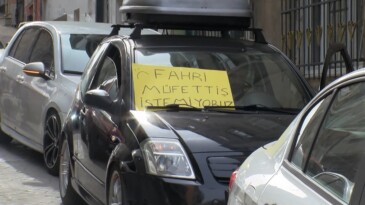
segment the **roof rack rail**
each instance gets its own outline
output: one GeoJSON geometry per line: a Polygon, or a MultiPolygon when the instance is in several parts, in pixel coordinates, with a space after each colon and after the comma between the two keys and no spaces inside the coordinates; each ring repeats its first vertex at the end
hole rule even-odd
{"type": "Polygon", "coordinates": [[[141,35],[143,29],[153,29],[155,30],[160,29],[183,30],[188,30],[211,31],[220,31],[222,35],[222,37],[229,37],[229,31],[249,31],[253,33],[255,38],[254,41],[258,43],[266,44],[268,43],[265,38],[262,32],[262,29],[256,28],[250,28],[234,26],[221,26],[219,27],[211,25],[203,25],[195,26],[193,25],[189,26],[185,25],[181,25],[175,24],[177,25],[169,24],[160,25],[156,24],[150,24],[136,23],[134,24],[118,24],[112,25],[113,29],[110,35],[117,35],[120,29],[123,28],[133,28],[133,30],[130,36],[131,39],[137,39],[141,38],[142,33],[141,35]]]}
{"type": "Polygon", "coordinates": [[[131,24],[113,24],[111,27],[113,28],[109,35],[110,36],[117,35],[119,34],[119,30],[122,28],[134,28],[135,26],[131,24]]]}

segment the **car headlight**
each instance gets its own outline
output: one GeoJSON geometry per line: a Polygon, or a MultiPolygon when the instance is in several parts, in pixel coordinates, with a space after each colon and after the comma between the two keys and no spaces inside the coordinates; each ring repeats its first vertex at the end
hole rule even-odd
{"type": "Polygon", "coordinates": [[[141,143],[142,151],[144,155],[147,173],[160,176],[191,179],[196,179],[190,162],[182,146],[179,141],[171,139],[147,139],[141,143]]]}

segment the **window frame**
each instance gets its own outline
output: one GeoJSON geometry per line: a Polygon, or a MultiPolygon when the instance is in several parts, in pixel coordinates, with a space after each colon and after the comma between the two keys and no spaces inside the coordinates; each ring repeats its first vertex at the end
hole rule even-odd
{"type": "MultiPolygon", "coordinates": [[[[117,51],[119,56],[120,64],[121,67],[122,65],[122,59],[121,52],[118,46],[111,43],[109,43],[106,47],[102,52],[103,52],[102,56],[98,59],[98,64],[93,68],[94,70],[91,79],[89,79],[88,85],[86,91],[86,92],[93,89],[100,89],[96,87],[94,87],[97,80],[98,82],[99,80],[99,75],[102,69],[103,69],[104,61],[108,56],[107,56],[111,50],[112,49],[117,51]]],[[[111,100],[113,100],[118,97],[118,92],[119,94],[121,87],[121,83],[120,85],[121,80],[120,71],[118,73],[118,68],[116,65],[116,69],[115,71],[117,79],[117,88],[116,97],[111,100]]]]}
{"type": "MultiPolygon", "coordinates": [[[[31,51],[29,55],[29,62],[31,62],[33,61],[30,61],[36,47],[37,46],[35,46],[40,39],[41,34],[44,33],[48,34],[50,36],[52,47],[52,62],[50,66],[49,67],[45,66],[45,72],[49,72],[48,76],[50,76],[52,80],[53,79],[57,76],[54,75],[56,74],[55,67],[55,53],[54,51],[55,47],[54,42],[54,38],[52,34],[48,29],[44,28],[41,27],[38,32],[38,38],[34,40],[33,45],[31,49],[31,51]]],[[[43,61],[39,61],[42,62],[44,65],[44,62],[43,61]]],[[[37,61],[35,61],[32,62],[36,62],[37,61]]]]}
{"type": "MultiPolygon", "coordinates": [[[[292,159],[294,150],[297,144],[299,135],[305,118],[316,105],[322,100],[326,97],[332,94],[330,102],[327,106],[326,111],[321,120],[321,123],[316,132],[317,133],[313,140],[311,149],[308,156],[310,156],[313,149],[313,144],[317,141],[318,133],[322,126],[323,122],[328,114],[328,111],[331,106],[337,95],[339,90],[357,83],[365,83],[365,77],[361,77],[359,78],[355,78],[344,82],[340,82],[332,88],[327,90],[321,97],[317,98],[305,112],[302,116],[298,124],[292,141],[290,147],[287,157],[283,162],[283,167],[286,169],[303,183],[311,189],[320,195],[324,198],[329,202],[333,204],[360,204],[360,200],[364,200],[361,195],[365,195],[365,176],[358,176],[361,174],[356,174],[355,180],[356,181],[350,198],[350,202],[346,203],[337,196],[331,193],[309,176],[302,171],[306,169],[307,164],[303,169],[293,164],[292,159]]],[[[365,157],[362,161],[363,165],[359,165],[359,169],[358,173],[361,173],[365,171],[365,157]]],[[[307,158],[306,163],[309,162],[307,158]]]]}
{"type": "MultiPolygon", "coordinates": [[[[294,152],[297,145],[302,137],[300,132],[308,114],[319,104],[317,103],[323,102],[327,97],[331,97],[330,98],[326,105],[325,103],[324,105],[326,110],[325,111],[322,117],[322,119],[320,119],[320,123],[317,127],[320,128],[327,114],[329,108],[333,101],[335,95],[337,91],[337,89],[335,89],[328,92],[324,95],[319,98],[313,103],[311,105],[307,110],[306,108],[305,114],[301,117],[300,121],[297,126],[292,143],[288,157],[288,162],[292,163],[294,152]]],[[[311,147],[309,152],[308,155],[309,157],[314,142],[316,139],[319,130],[317,128],[316,133],[314,137],[313,136],[313,140],[311,143],[311,147]]],[[[306,164],[304,167],[305,168],[306,164]]]]}
{"type": "Polygon", "coordinates": [[[29,63],[29,61],[29,60],[35,44],[38,39],[40,32],[40,31],[42,28],[43,27],[35,26],[25,28],[22,32],[21,30],[21,34],[19,34],[15,40],[15,41],[11,48],[10,48],[8,56],[9,56],[16,60],[25,64],[29,63]],[[27,31],[32,30],[30,29],[34,29],[36,33],[35,32],[35,36],[32,39],[27,50],[28,50],[26,55],[25,60],[28,61],[28,62],[23,61],[23,59],[20,59],[16,57],[17,55],[18,48],[27,31]]]}
{"type": "Polygon", "coordinates": [[[109,47],[110,43],[106,42],[107,43],[101,43],[97,48],[90,59],[85,69],[81,78],[80,88],[80,92],[82,97],[83,98],[88,90],[90,90],[91,85],[94,80],[94,78],[99,67],[100,67],[101,61],[106,54],[106,52],[109,47]]]}

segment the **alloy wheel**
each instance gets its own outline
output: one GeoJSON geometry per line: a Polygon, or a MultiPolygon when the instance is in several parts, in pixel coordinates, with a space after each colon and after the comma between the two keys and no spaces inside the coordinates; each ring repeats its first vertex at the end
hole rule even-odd
{"type": "Polygon", "coordinates": [[[60,125],[60,121],[57,115],[56,114],[52,114],[47,117],[47,119],[45,124],[44,145],[43,143],[44,153],[44,161],[48,169],[51,173],[52,174],[58,174],[58,170],[59,150],[59,143],[60,125]]]}
{"type": "Polygon", "coordinates": [[[63,198],[66,194],[67,188],[69,183],[70,167],[70,156],[69,147],[67,141],[64,141],[61,152],[60,157],[60,180],[59,178],[60,184],[60,193],[63,198]]]}
{"type": "Polygon", "coordinates": [[[117,170],[114,170],[110,179],[109,196],[109,205],[122,205],[122,190],[121,179],[119,174],[117,170]]]}

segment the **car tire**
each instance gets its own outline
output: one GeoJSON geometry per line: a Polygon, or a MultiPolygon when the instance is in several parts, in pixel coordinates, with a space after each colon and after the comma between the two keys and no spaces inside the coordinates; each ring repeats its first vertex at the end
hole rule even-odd
{"type": "Polygon", "coordinates": [[[61,128],[61,124],[60,119],[57,113],[53,111],[52,111],[47,115],[44,126],[43,148],[43,156],[44,162],[48,172],[52,175],[58,176],[59,172],[59,149],[60,143],[59,143],[61,128]]]}
{"type": "Polygon", "coordinates": [[[71,157],[69,147],[67,140],[64,140],[60,151],[59,180],[59,185],[60,195],[62,202],[63,205],[82,205],[86,204],[84,200],[80,197],[74,189],[71,184],[71,157]]]}
{"type": "Polygon", "coordinates": [[[0,129],[0,143],[8,144],[9,143],[12,141],[12,138],[6,134],[0,129]]]}
{"type": "Polygon", "coordinates": [[[125,192],[125,187],[121,175],[122,177],[120,169],[117,168],[117,166],[113,166],[111,169],[110,174],[108,181],[107,203],[108,205],[117,204],[124,205],[126,204],[124,190],[125,192]]]}

